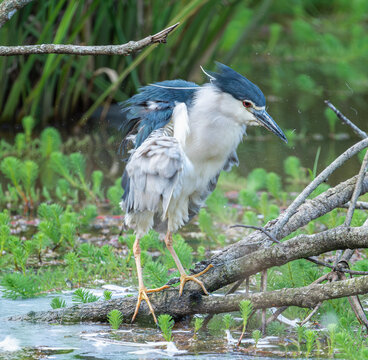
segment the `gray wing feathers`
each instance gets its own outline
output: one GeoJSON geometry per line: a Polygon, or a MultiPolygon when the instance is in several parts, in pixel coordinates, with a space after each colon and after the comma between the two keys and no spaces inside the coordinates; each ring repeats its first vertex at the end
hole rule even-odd
{"type": "Polygon", "coordinates": [[[179,144],[175,138],[169,136],[165,136],[162,131],[158,130],[151,134],[137,150],[132,155],[127,165],[126,170],[130,179],[130,187],[128,196],[123,203],[124,209],[132,209],[129,211],[143,211],[147,210],[153,212],[162,211],[164,217],[173,194],[178,192],[181,185],[183,165],[184,162],[183,157],[185,156],[179,144]]]}

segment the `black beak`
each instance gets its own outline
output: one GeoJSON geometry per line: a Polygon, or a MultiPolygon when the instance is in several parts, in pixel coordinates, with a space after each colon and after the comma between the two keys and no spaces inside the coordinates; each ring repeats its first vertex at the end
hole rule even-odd
{"type": "Polygon", "coordinates": [[[253,111],[252,112],[260,124],[268,130],[274,133],[286,143],[288,142],[288,141],[284,133],[268,113],[263,109],[264,110],[259,110],[253,109],[253,111]]]}

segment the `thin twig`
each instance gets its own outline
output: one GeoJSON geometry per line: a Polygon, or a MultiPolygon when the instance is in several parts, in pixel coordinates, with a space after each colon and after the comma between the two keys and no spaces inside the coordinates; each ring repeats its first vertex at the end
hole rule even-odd
{"type": "MultiPolygon", "coordinates": [[[[355,209],[356,202],[362,191],[362,183],[368,168],[368,150],[364,157],[357,179],[353,193],[350,202],[348,211],[344,222],[344,226],[348,227],[350,226],[355,209]]],[[[345,251],[344,256],[344,262],[348,263],[354,252],[350,249],[345,251]]],[[[335,263],[336,267],[342,257],[342,251],[338,251],[336,256],[335,263]]],[[[344,266],[341,267],[344,268],[344,266]]]]}
{"type": "Polygon", "coordinates": [[[275,243],[282,243],[278,240],[273,235],[272,233],[265,229],[266,228],[250,225],[236,224],[231,226],[230,227],[230,228],[234,228],[239,227],[253,229],[258,230],[262,232],[266,235],[275,243]]]}
{"type": "Polygon", "coordinates": [[[305,325],[318,310],[321,307],[322,303],[323,302],[319,302],[311,312],[300,324],[300,326],[301,326],[305,325]]]}
{"type": "MultiPolygon", "coordinates": [[[[364,210],[368,210],[368,202],[358,201],[356,203],[355,209],[364,210]]],[[[340,208],[344,208],[348,209],[350,205],[350,202],[349,202],[341,206],[340,207],[340,208]]]]}
{"type": "Polygon", "coordinates": [[[332,110],[334,111],[337,116],[342,122],[351,127],[354,132],[363,139],[368,137],[367,133],[366,133],[360,129],[336,108],[329,100],[324,100],[325,104],[332,110]]]}
{"type": "MultiPolygon", "coordinates": [[[[353,296],[349,296],[348,298],[350,305],[354,312],[359,322],[365,326],[367,331],[368,329],[368,320],[365,314],[364,308],[363,307],[357,294],[353,296]]],[[[342,281],[347,279],[347,277],[343,274],[342,273],[339,277],[342,281]]],[[[350,278],[352,278],[352,275],[350,275],[350,278]]]]}
{"type": "Polygon", "coordinates": [[[368,168],[368,151],[367,151],[364,157],[358,176],[354,191],[352,196],[347,214],[344,222],[344,226],[348,227],[351,223],[357,200],[361,193],[363,180],[368,168]]]}
{"type": "Polygon", "coordinates": [[[268,325],[272,322],[278,318],[278,316],[288,308],[288,306],[283,306],[281,307],[268,318],[266,322],[266,325],[268,325]]]}
{"type": "Polygon", "coordinates": [[[122,55],[126,56],[138,51],[147,46],[156,43],[165,43],[168,35],[171,32],[180,24],[178,22],[154,35],[151,35],[138,41],[131,41],[125,44],[117,45],[91,46],[68,45],[62,44],[44,44],[36,45],[14,46],[0,46],[0,56],[22,55],[31,54],[62,54],[85,55],[122,55]]]}

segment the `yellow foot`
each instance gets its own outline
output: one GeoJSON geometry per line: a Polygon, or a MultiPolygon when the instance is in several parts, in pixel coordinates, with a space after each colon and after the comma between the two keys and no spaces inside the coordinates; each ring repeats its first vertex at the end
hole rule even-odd
{"type": "Polygon", "coordinates": [[[134,321],[138,313],[140,306],[142,300],[145,300],[153,317],[156,324],[157,324],[157,320],[152,306],[147,294],[160,291],[170,287],[171,286],[165,285],[159,288],[147,290],[145,287],[139,289],[138,299],[137,302],[134,314],[133,315],[131,322],[135,322],[134,321]]]}
{"type": "Polygon", "coordinates": [[[180,277],[180,282],[179,295],[181,296],[183,292],[184,286],[187,281],[193,281],[200,285],[202,288],[203,292],[207,295],[208,295],[208,293],[202,281],[198,280],[197,278],[205,273],[211,268],[214,266],[211,263],[206,269],[197,274],[193,275],[182,274],[180,277]]]}

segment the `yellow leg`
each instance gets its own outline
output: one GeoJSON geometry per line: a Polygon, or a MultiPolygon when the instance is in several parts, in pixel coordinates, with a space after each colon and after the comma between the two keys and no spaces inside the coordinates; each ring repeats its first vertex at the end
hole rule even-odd
{"type": "Polygon", "coordinates": [[[184,286],[187,281],[193,281],[200,285],[203,291],[207,296],[209,294],[208,293],[202,281],[198,280],[197,278],[205,273],[211,268],[214,266],[211,264],[204,270],[197,274],[193,275],[187,275],[173,247],[172,233],[168,232],[167,233],[165,239],[165,243],[175,262],[178,269],[180,273],[180,282],[179,295],[181,296],[183,292],[184,286]]]}
{"type": "Polygon", "coordinates": [[[167,284],[159,288],[153,289],[148,289],[144,286],[142,272],[140,257],[141,252],[139,242],[139,238],[137,237],[134,243],[133,247],[133,251],[135,259],[137,271],[139,286],[139,291],[138,298],[136,306],[135,311],[132,318],[132,322],[134,321],[137,315],[142,300],[145,300],[153,317],[156,324],[157,324],[157,320],[152,306],[147,294],[160,291],[169,287],[167,284]]]}

